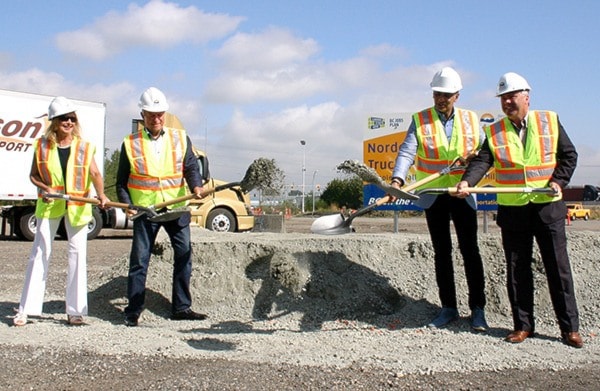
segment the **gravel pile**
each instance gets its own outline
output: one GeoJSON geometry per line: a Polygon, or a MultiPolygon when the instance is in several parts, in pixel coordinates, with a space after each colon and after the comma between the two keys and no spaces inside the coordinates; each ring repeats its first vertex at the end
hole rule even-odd
{"type": "MultiPolygon", "coordinates": [[[[125,328],[121,311],[126,306],[127,253],[106,267],[89,272],[90,314],[86,327],[66,327],[64,312],[64,274],[59,269],[56,282],[51,279],[43,316],[22,328],[10,327],[12,307],[17,306],[20,290],[1,289],[3,322],[0,326],[1,356],[9,361],[0,382],[11,385],[11,365],[18,373],[32,372],[31,384],[36,385],[35,368],[45,368],[44,384],[64,389],[121,384],[137,389],[214,389],[291,389],[295,388],[352,389],[383,389],[387,387],[430,389],[449,388],[484,389],[489,385],[519,387],[528,376],[544,373],[544,386],[568,385],[573,389],[585,389],[600,381],[600,345],[598,341],[600,310],[600,238],[593,232],[569,232],[569,243],[585,347],[577,350],[561,344],[540,260],[535,261],[537,337],[513,346],[501,340],[513,327],[504,284],[504,260],[498,235],[481,234],[480,246],[486,269],[487,316],[491,329],[486,333],[474,333],[469,328],[466,286],[460,258],[455,261],[461,319],[445,329],[429,329],[423,327],[438,311],[432,249],[426,234],[354,234],[334,237],[305,234],[215,234],[202,230],[192,231],[195,255],[192,290],[195,310],[210,314],[205,322],[169,321],[172,251],[164,237],[156,247],[148,277],[147,307],[137,328],[125,328]],[[205,382],[208,368],[224,375],[205,382]],[[73,384],[48,382],[70,374],[73,384]],[[496,373],[509,373],[511,382],[505,383],[496,373]],[[136,384],[130,381],[139,371],[145,374],[136,384]],[[161,378],[151,375],[158,367],[161,378]]],[[[23,274],[14,277],[20,285],[23,274]]]]}

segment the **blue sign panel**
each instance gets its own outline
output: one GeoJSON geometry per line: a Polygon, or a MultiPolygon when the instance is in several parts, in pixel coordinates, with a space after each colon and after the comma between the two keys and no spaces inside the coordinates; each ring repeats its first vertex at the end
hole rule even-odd
{"type": "MultiPolygon", "coordinates": [[[[385,204],[375,209],[384,211],[388,210],[399,211],[418,211],[423,209],[414,204],[413,200],[402,199],[398,199],[392,204],[385,204]]],[[[477,202],[477,211],[497,211],[497,199],[496,194],[476,194],[477,202]]],[[[379,189],[376,185],[368,184],[363,187],[363,203],[365,207],[375,202],[386,195],[385,192],[379,189]]]]}

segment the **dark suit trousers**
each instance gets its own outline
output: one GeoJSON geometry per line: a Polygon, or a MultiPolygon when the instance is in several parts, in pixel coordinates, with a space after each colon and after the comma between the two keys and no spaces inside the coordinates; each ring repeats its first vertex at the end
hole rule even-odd
{"type": "Polygon", "coordinates": [[[436,201],[425,212],[426,219],[434,250],[435,271],[441,304],[445,307],[457,308],[457,303],[452,254],[452,242],[450,220],[454,225],[460,251],[463,257],[465,274],[469,290],[468,304],[471,309],[477,307],[483,309],[485,305],[485,286],[483,265],[479,250],[477,238],[478,225],[476,211],[469,206],[465,199],[461,199],[445,194],[437,197],[436,201]]]}
{"type": "MultiPolygon", "coordinates": [[[[569,258],[568,256],[564,217],[552,222],[543,222],[542,218],[547,219],[544,209],[554,209],[559,207],[558,203],[552,203],[558,205],[540,205],[530,204],[520,207],[499,207],[506,212],[504,216],[510,215],[513,219],[510,224],[508,219],[503,219],[501,226],[503,244],[507,265],[507,286],[509,299],[512,307],[514,329],[534,332],[535,328],[534,311],[534,287],[532,267],[533,257],[533,238],[537,242],[546,274],[552,303],[561,332],[579,331],[579,319],[569,258]],[[520,219],[513,220],[520,214],[520,219]]],[[[501,211],[499,210],[499,222],[501,211]]]]}

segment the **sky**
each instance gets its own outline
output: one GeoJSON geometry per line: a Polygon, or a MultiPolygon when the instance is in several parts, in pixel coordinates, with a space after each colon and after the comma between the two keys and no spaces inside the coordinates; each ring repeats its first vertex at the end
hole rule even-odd
{"type": "Polygon", "coordinates": [[[600,5],[597,0],[565,1],[501,1],[307,0],[131,1],[15,0],[3,3],[0,19],[0,89],[38,93],[106,103],[107,111],[106,148],[116,151],[131,128],[131,118],[139,118],[139,96],[150,85],[161,89],[167,97],[171,112],[179,117],[195,145],[209,154],[212,176],[227,181],[240,181],[254,158],[273,158],[286,175],[286,183],[298,190],[304,180],[306,190],[344,176],[336,171],[337,165],[347,159],[361,160],[366,117],[375,113],[412,113],[433,105],[429,84],[434,73],[446,65],[457,69],[464,85],[457,106],[473,110],[501,112],[495,89],[501,74],[511,71],[523,75],[531,86],[531,109],[555,110],[579,153],[579,163],[571,184],[600,184],[600,143],[593,115],[600,101],[600,25],[597,21],[600,5]]]}

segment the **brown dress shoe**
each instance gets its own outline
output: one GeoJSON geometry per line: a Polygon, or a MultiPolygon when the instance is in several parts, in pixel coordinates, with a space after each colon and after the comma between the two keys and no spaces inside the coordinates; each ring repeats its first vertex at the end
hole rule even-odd
{"type": "Polygon", "coordinates": [[[562,339],[564,343],[572,347],[578,348],[582,348],[583,346],[583,342],[582,338],[578,332],[563,332],[562,335],[562,339]]]}
{"type": "Polygon", "coordinates": [[[530,331],[516,330],[508,334],[508,335],[505,339],[506,342],[515,343],[520,343],[522,342],[532,334],[530,331]]]}

